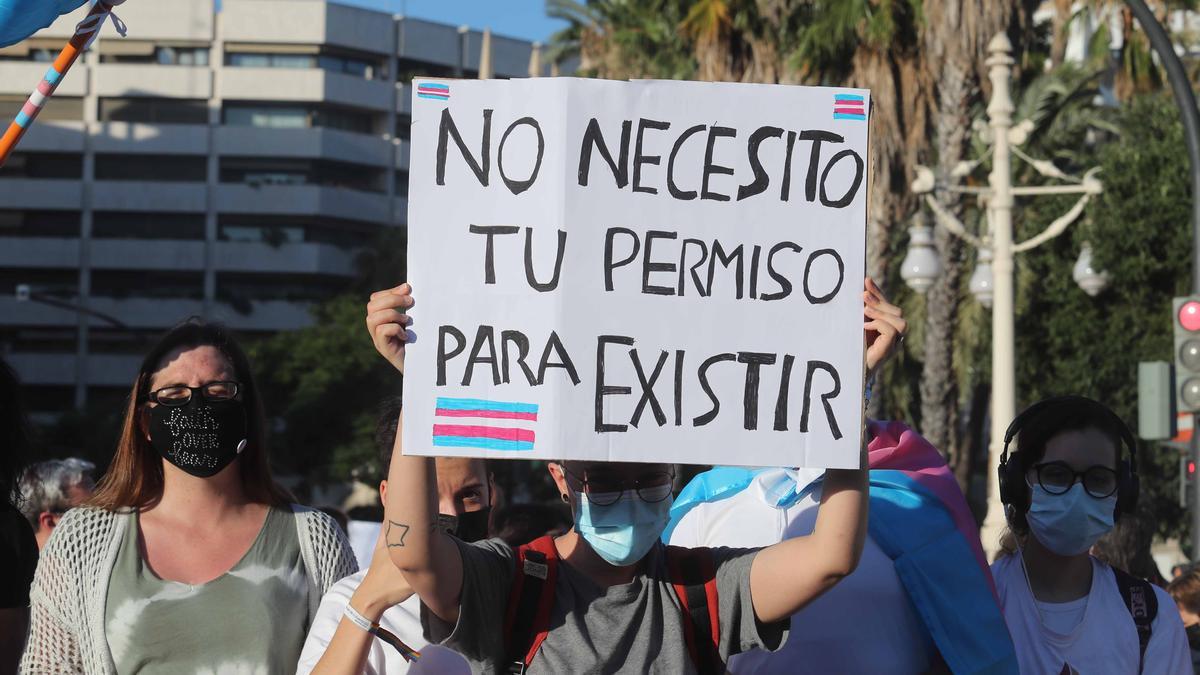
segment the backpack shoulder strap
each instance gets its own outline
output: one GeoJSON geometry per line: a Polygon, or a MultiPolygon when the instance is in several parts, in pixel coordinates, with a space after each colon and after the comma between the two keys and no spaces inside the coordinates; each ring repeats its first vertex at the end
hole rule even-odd
{"type": "Polygon", "coordinates": [[[1158,612],[1158,601],[1154,590],[1149,582],[1134,577],[1122,570],[1111,566],[1120,593],[1137,629],[1139,641],[1139,664],[1138,673],[1142,672],[1145,656],[1152,632],[1152,623],[1158,612]]]}
{"type": "Polygon", "coordinates": [[[720,631],[718,598],[714,559],[710,548],[688,548],[667,546],[666,555],[669,578],[684,611],[685,640],[694,666],[700,675],[712,675],[726,672],[719,651],[720,631]]]}
{"type": "Polygon", "coordinates": [[[530,663],[548,634],[555,593],[558,559],[553,537],[545,536],[518,548],[516,552],[513,578],[505,616],[504,633],[509,673],[523,673],[530,663]]]}

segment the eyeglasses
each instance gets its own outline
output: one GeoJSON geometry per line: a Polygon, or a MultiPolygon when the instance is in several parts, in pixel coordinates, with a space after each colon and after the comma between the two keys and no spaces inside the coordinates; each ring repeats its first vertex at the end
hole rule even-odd
{"type": "Polygon", "coordinates": [[[1117,472],[1107,466],[1095,465],[1083,471],[1076,471],[1064,462],[1060,460],[1033,465],[1039,485],[1049,493],[1056,495],[1064,494],[1078,481],[1082,483],[1086,493],[1095,498],[1105,498],[1115,493],[1118,488],[1117,472]]]}
{"type": "Polygon", "coordinates": [[[219,381],[207,383],[198,387],[190,387],[182,385],[172,385],[150,392],[145,399],[161,405],[173,407],[183,406],[190,402],[194,394],[199,393],[204,399],[212,401],[226,401],[234,399],[240,391],[240,384],[233,381],[219,381]]]}
{"type": "Polygon", "coordinates": [[[673,471],[650,472],[630,481],[626,481],[608,477],[594,478],[580,477],[563,467],[564,473],[579,484],[590,503],[600,506],[606,506],[617,502],[625,491],[635,491],[640,499],[648,503],[657,503],[667,498],[672,492],[674,475],[673,471]]]}

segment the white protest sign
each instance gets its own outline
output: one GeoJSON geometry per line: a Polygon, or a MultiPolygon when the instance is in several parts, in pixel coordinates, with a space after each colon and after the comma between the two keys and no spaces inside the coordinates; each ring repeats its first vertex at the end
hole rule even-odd
{"type": "Polygon", "coordinates": [[[862,404],[868,91],[772,85],[551,78],[501,81],[417,80],[414,84],[409,192],[408,273],[415,297],[404,385],[404,452],[419,455],[857,468],[862,404]]]}

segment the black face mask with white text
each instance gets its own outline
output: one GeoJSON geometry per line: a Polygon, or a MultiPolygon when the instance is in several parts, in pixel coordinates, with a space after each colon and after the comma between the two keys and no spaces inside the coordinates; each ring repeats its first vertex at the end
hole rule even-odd
{"type": "Polygon", "coordinates": [[[238,400],[210,401],[194,395],[184,406],[156,406],[150,409],[149,428],[151,443],[163,458],[188,474],[202,478],[210,477],[218,473],[235,460],[245,446],[247,437],[247,423],[244,405],[238,400]]]}

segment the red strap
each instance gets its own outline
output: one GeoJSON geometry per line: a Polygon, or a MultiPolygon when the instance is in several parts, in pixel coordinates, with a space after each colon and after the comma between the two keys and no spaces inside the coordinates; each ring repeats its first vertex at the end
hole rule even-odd
{"type": "Polygon", "coordinates": [[[719,644],[720,635],[718,595],[713,557],[709,548],[687,548],[668,546],[667,551],[667,565],[672,586],[683,607],[685,640],[694,665],[700,673],[716,673],[725,672],[720,660],[719,644]],[[705,617],[696,617],[697,611],[704,611],[705,617]],[[704,603],[703,609],[691,605],[704,603]],[[689,596],[699,601],[694,603],[689,601],[689,596]]]}
{"type": "Polygon", "coordinates": [[[558,558],[553,536],[545,536],[518,548],[516,552],[514,575],[509,598],[504,627],[505,642],[511,655],[523,655],[524,665],[529,664],[548,635],[552,610],[554,605],[558,558]],[[524,598],[527,583],[536,584],[539,591],[532,617],[528,617],[533,599],[524,598]],[[514,640],[528,642],[528,649],[522,644],[513,644],[514,640]]]}

